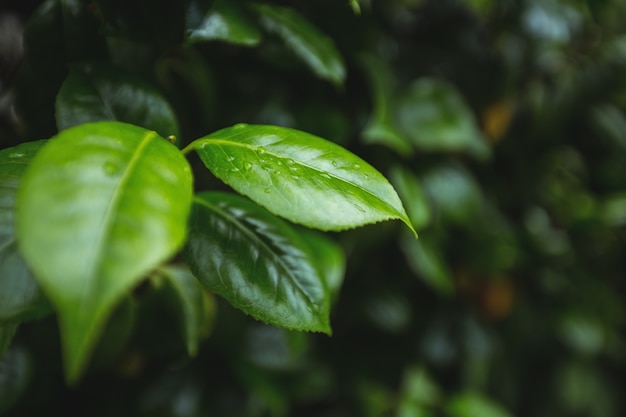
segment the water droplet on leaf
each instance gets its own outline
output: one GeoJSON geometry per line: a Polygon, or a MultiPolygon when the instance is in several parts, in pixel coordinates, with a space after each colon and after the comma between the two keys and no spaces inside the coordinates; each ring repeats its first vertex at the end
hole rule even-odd
{"type": "Polygon", "coordinates": [[[271,193],[271,189],[270,188],[266,188],[265,187],[264,192],[267,194],[271,193]]]}
{"type": "Polygon", "coordinates": [[[244,168],[244,170],[248,171],[252,168],[252,164],[248,162],[245,162],[243,166],[244,168]]]}
{"type": "Polygon", "coordinates": [[[339,164],[335,161],[334,160],[331,162],[334,167],[338,167],[339,164]]]}
{"type": "Polygon", "coordinates": [[[23,153],[19,153],[15,152],[17,153],[10,153],[8,157],[10,158],[8,159],[16,159],[24,157],[26,155],[23,153]]]}
{"type": "Polygon", "coordinates": [[[247,127],[248,125],[245,123],[239,123],[233,126],[236,129],[242,129],[247,127]]]}
{"type": "Polygon", "coordinates": [[[103,170],[106,175],[110,176],[114,176],[119,170],[118,166],[115,164],[111,162],[105,162],[103,166],[103,170]]]}

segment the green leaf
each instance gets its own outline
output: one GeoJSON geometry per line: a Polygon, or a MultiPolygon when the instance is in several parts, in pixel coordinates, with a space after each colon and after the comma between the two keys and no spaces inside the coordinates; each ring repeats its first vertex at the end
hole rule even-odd
{"type": "Polygon", "coordinates": [[[247,196],[270,211],[291,221],[322,230],[342,230],[390,219],[400,219],[413,231],[400,199],[391,185],[376,169],[349,151],[331,142],[301,131],[275,126],[237,124],[232,127],[220,130],[191,144],[212,173],[238,192],[247,196]]]}
{"type": "Polygon", "coordinates": [[[454,87],[442,81],[434,79],[423,78],[412,82],[398,99],[396,115],[400,129],[412,142],[417,149],[427,151],[454,152],[465,152],[479,159],[486,159],[491,152],[486,141],[478,129],[476,122],[471,110],[454,87]]]}
{"type": "Polygon", "coordinates": [[[2,359],[6,350],[9,346],[18,327],[18,323],[14,322],[10,323],[0,323],[0,359],[2,359]]]}
{"type": "Polygon", "coordinates": [[[471,392],[463,392],[465,393],[458,394],[451,398],[446,405],[446,415],[450,417],[473,417],[477,416],[486,417],[511,417],[510,413],[500,405],[489,398],[479,393],[471,392]]]}
{"type": "Polygon", "coordinates": [[[63,131],[40,150],[25,173],[18,193],[16,222],[19,247],[44,291],[58,311],[63,341],[67,379],[72,382],[78,378],[107,317],[117,302],[152,269],[159,265],[180,248],[186,236],[186,223],[191,204],[192,190],[191,168],[178,150],[154,132],[118,122],[102,122],[83,125],[63,131]]]}
{"type": "Polygon", "coordinates": [[[59,130],[86,123],[106,120],[130,123],[155,131],[165,137],[170,135],[179,136],[179,130],[175,114],[169,103],[155,87],[138,77],[110,65],[93,63],[79,68],[72,68],[61,88],[56,101],[56,114],[57,126],[59,130]]]}
{"type": "Polygon", "coordinates": [[[302,16],[292,9],[268,4],[255,4],[254,8],[259,14],[261,23],[266,30],[279,36],[285,43],[299,58],[303,60],[318,77],[329,80],[336,85],[342,85],[345,77],[345,68],[342,58],[333,41],[302,16]]]}
{"type": "Polygon", "coordinates": [[[176,302],[180,316],[187,349],[190,356],[195,356],[198,351],[199,343],[209,335],[212,319],[212,312],[206,298],[204,289],[197,279],[194,277],[188,268],[179,266],[166,266],[160,269],[160,273],[167,279],[167,285],[171,287],[176,296],[176,302]]]}
{"type": "Polygon", "coordinates": [[[393,75],[391,69],[382,60],[370,55],[364,55],[359,60],[362,68],[367,78],[372,96],[373,109],[370,118],[361,135],[366,143],[378,144],[382,144],[395,151],[402,156],[409,156],[413,154],[413,149],[409,141],[397,128],[393,119],[394,88],[395,90],[393,75]]]}
{"type": "Polygon", "coordinates": [[[19,400],[26,391],[32,374],[32,365],[29,353],[22,349],[15,347],[11,347],[0,359],[0,415],[4,415],[19,400]]]}
{"type": "Polygon", "coordinates": [[[298,232],[306,241],[316,259],[316,264],[320,266],[320,271],[324,277],[326,283],[331,295],[331,299],[334,300],[338,297],[343,281],[346,267],[346,262],[345,255],[340,245],[335,242],[321,233],[306,229],[302,229],[298,232]]]}
{"type": "Polygon", "coordinates": [[[194,16],[198,13],[191,7],[188,13],[186,37],[188,41],[192,43],[205,41],[220,40],[235,44],[249,46],[257,45],[261,40],[261,34],[260,30],[256,25],[245,13],[239,6],[238,2],[218,0],[206,15],[200,16],[194,16]],[[191,19],[190,14],[194,15],[191,19]]]}
{"type": "Polygon", "coordinates": [[[195,199],[191,217],[189,237],[184,255],[194,275],[210,290],[225,298],[234,306],[253,317],[269,324],[297,330],[318,331],[330,334],[329,316],[330,296],[323,273],[307,242],[285,222],[243,197],[231,194],[213,192],[199,194],[195,199]]]}
{"type": "Polygon", "coordinates": [[[432,216],[432,211],[427,197],[417,177],[411,171],[400,166],[394,166],[391,170],[389,176],[393,184],[397,190],[405,204],[407,209],[408,216],[411,222],[417,230],[424,228],[430,223],[432,216]]]}
{"type": "Polygon", "coordinates": [[[454,286],[451,274],[441,254],[441,249],[437,246],[426,239],[421,239],[417,240],[405,233],[401,241],[401,247],[405,255],[406,260],[409,266],[418,277],[429,287],[434,291],[443,296],[451,296],[454,290],[454,286]]]}
{"type": "Polygon", "coordinates": [[[17,249],[14,227],[14,213],[15,199],[22,175],[36,153],[46,141],[35,141],[26,143],[0,151],[0,323],[29,318],[38,317],[49,310],[48,305],[38,285],[17,249]]]}

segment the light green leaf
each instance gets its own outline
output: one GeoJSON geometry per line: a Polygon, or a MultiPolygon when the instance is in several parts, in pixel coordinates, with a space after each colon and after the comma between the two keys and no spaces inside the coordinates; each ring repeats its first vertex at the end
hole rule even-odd
{"type": "Polygon", "coordinates": [[[269,324],[297,330],[316,331],[330,334],[329,316],[330,296],[323,273],[307,242],[289,225],[247,199],[231,194],[213,192],[199,194],[195,199],[190,224],[189,238],[184,254],[192,272],[210,290],[225,298],[234,306],[253,317],[269,324]]]}
{"type": "Polygon", "coordinates": [[[48,304],[18,250],[15,238],[14,223],[14,213],[15,199],[20,182],[23,173],[34,156],[45,141],[35,141],[26,143],[0,151],[0,323],[29,318],[38,317],[49,310],[48,304]]]}
{"type": "Polygon", "coordinates": [[[176,296],[176,303],[180,316],[187,349],[190,356],[196,356],[200,341],[207,337],[210,331],[212,316],[207,300],[204,289],[188,268],[180,266],[165,266],[158,271],[167,279],[167,285],[171,287],[176,296]]]}
{"type": "Polygon", "coordinates": [[[79,68],[72,68],[58,94],[56,102],[56,116],[57,126],[60,130],[90,122],[110,120],[130,123],[155,131],[165,137],[172,135],[176,137],[180,134],[175,114],[169,103],[157,89],[143,79],[120,69],[106,64],[92,63],[79,68]]]}
{"type": "Polygon", "coordinates": [[[343,60],[333,41],[305,18],[292,9],[268,4],[257,4],[253,7],[259,14],[261,23],[266,30],[279,36],[294,53],[307,64],[314,73],[321,78],[326,79],[337,85],[342,85],[345,77],[345,69],[343,60]]]}
{"type": "Polygon", "coordinates": [[[217,40],[222,40],[230,43],[248,46],[253,46],[258,44],[261,40],[261,34],[260,30],[256,25],[245,13],[239,6],[238,2],[234,2],[229,0],[218,0],[207,14],[198,19],[188,19],[186,37],[190,43],[217,40]]]}
{"type": "Polygon", "coordinates": [[[152,131],[117,122],[98,122],[64,130],[40,150],[25,173],[18,193],[16,223],[19,248],[32,269],[44,291],[58,311],[65,356],[66,375],[69,381],[76,381],[84,367],[89,354],[111,310],[120,299],[151,270],[163,262],[180,248],[186,236],[186,223],[191,204],[192,190],[191,170],[187,162],[175,147],[152,131]]]}
{"type": "Polygon", "coordinates": [[[362,68],[367,78],[372,97],[372,103],[373,107],[371,116],[361,135],[366,143],[381,144],[386,146],[403,156],[409,156],[413,154],[413,149],[407,138],[396,127],[393,117],[394,90],[395,90],[393,75],[390,68],[382,60],[370,55],[364,55],[359,60],[362,68]]]}
{"type": "Polygon", "coordinates": [[[427,151],[456,152],[465,152],[479,159],[486,159],[490,154],[490,149],[478,128],[471,110],[464,101],[462,97],[453,86],[436,79],[422,78],[411,83],[398,98],[396,116],[400,130],[409,138],[417,149],[427,151]]]}
{"type": "Polygon", "coordinates": [[[219,131],[198,140],[191,144],[212,173],[238,192],[247,196],[270,211],[291,221],[322,230],[342,230],[391,219],[400,219],[413,230],[398,195],[386,178],[370,165],[345,149],[331,142],[301,131],[275,126],[239,124],[219,131]]]}

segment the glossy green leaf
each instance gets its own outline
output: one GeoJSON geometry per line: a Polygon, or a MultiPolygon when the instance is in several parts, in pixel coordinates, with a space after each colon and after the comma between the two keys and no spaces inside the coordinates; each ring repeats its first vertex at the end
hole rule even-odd
{"type": "Polygon", "coordinates": [[[247,196],[270,211],[291,221],[322,230],[342,230],[390,219],[400,219],[413,230],[399,198],[390,183],[373,167],[355,155],[336,144],[307,133],[283,127],[239,124],[219,131],[198,140],[192,144],[207,167],[219,178],[238,192],[247,196]]]}
{"type": "Polygon", "coordinates": [[[362,68],[366,76],[371,91],[373,108],[370,118],[361,135],[366,143],[379,144],[385,145],[399,154],[405,156],[409,156],[413,153],[413,149],[410,143],[403,133],[397,129],[393,118],[394,88],[395,90],[393,75],[390,68],[380,59],[370,55],[361,56],[360,63],[362,68]]]}
{"type": "Polygon", "coordinates": [[[14,210],[16,194],[23,173],[34,156],[46,141],[35,141],[26,143],[0,151],[0,323],[9,321],[18,320],[39,316],[48,310],[48,305],[38,285],[17,249],[14,227],[14,210]]]}
{"type": "Polygon", "coordinates": [[[479,130],[471,110],[454,87],[442,81],[434,79],[422,78],[411,83],[398,98],[396,116],[400,129],[411,141],[417,149],[427,151],[458,152],[465,152],[479,159],[484,159],[489,156],[490,150],[485,140],[479,130]]]}
{"type": "Polygon", "coordinates": [[[160,269],[160,273],[167,279],[167,285],[171,287],[176,296],[176,302],[180,317],[187,350],[190,356],[196,356],[200,342],[209,335],[212,318],[211,312],[206,298],[204,289],[188,268],[180,266],[166,266],[160,269]]]}
{"type": "Polygon", "coordinates": [[[179,136],[179,130],[175,114],[169,103],[156,88],[141,78],[109,65],[95,63],[79,68],[73,68],[59,91],[56,102],[56,114],[57,126],[59,130],[90,122],[109,120],[130,123],[155,131],[165,137],[172,135],[179,136]]]}
{"type": "Polygon", "coordinates": [[[101,122],[83,125],[63,131],[40,150],[25,173],[18,193],[16,222],[19,247],[43,289],[58,311],[66,363],[66,373],[69,381],[75,381],[83,369],[90,351],[108,315],[119,299],[148,273],[178,250],[185,239],[187,219],[191,204],[192,188],[191,168],[175,147],[152,131],[117,122],[101,122]]]}
{"type": "Polygon", "coordinates": [[[254,8],[259,14],[261,23],[266,30],[279,36],[285,43],[299,58],[303,60],[318,77],[329,80],[336,85],[341,85],[345,77],[345,67],[342,58],[333,41],[310,22],[301,15],[292,9],[268,4],[255,4],[254,8]]]}
{"type": "MultiPolygon", "coordinates": [[[[192,19],[188,17],[186,36],[190,43],[217,40],[222,40],[231,43],[240,45],[251,46],[257,45],[261,40],[261,33],[254,21],[248,17],[238,3],[228,0],[217,0],[208,13],[200,17],[196,16],[192,19]]],[[[193,9],[187,13],[198,14],[193,9]]]]}
{"type": "Polygon", "coordinates": [[[297,330],[318,331],[330,334],[329,316],[330,298],[324,274],[308,244],[299,234],[286,223],[250,201],[238,195],[214,192],[201,194],[195,198],[190,224],[189,238],[184,254],[192,272],[210,290],[225,298],[234,306],[255,318],[270,324],[297,330]]]}

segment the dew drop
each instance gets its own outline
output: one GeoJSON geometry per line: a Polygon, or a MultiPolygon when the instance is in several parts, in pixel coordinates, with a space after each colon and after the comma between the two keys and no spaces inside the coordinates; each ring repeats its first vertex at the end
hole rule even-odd
{"type": "Polygon", "coordinates": [[[226,162],[231,162],[235,160],[235,157],[233,156],[228,156],[225,158],[226,162]]]}
{"type": "Polygon", "coordinates": [[[259,147],[258,150],[258,154],[261,155],[265,154],[267,152],[265,148],[261,147],[259,147]]]}
{"type": "Polygon", "coordinates": [[[10,158],[8,159],[16,159],[24,157],[25,155],[24,153],[20,153],[14,152],[16,153],[10,153],[8,157],[10,158]]]}
{"type": "Polygon", "coordinates": [[[300,177],[296,175],[292,175],[292,177],[291,175],[292,179],[297,180],[299,180],[300,177]]]}
{"type": "Polygon", "coordinates": [[[339,164],[335,161],[334,160],[331,162],[334,167],[338,167],[339,164]]]}
{"type": "Polygon", "coordinates": [[[354,165],[353,163],[353,168],[356,169],[360,169],[361,167],[361,165],[357,163],[355,163],[354,165]]]}
{"type": "Polygon", "coordinates": [[[267,194],[271,193],[271,189],[270,188],[266,188],[265,187],[264,192],[267,194]]]}
{"type": "Polygon", "coordinates": [[[234,124],[234,129],[242,129],[247,127],[248,125],[245,123],[239,123],[235,125],[234,124]]]}
{"type": "Polygon", "coordinates": [[[230,169],[230,172],[238,172],[240,171],[239,168],[235,167],[234,167],[230,169]]]}
{"type": "Polygon", "coordinates": [[[331,179],[330,175],[326,174],[327,173],[324,173],[320,174],[320,176],[326,179],[331,179]]]}
{"type": "Polygon", "coordinates": [[[289,165],[295,165],[296,162],[292,159],[287,159],[286,162],[289,165]]]}
{"type": "Polygon", "coordinates": [[[245,162],[243,166],[244,170],[248,171],[252,168],[252,164],[248,162],[245,162]]]}
{"type": "Polygon", "coordinates": [[[118,166],[115,164],[111,162],[105,162],[103,166],[103,170],[106,175],[110,176],[114,176],[119,170],[118,166]]]}

